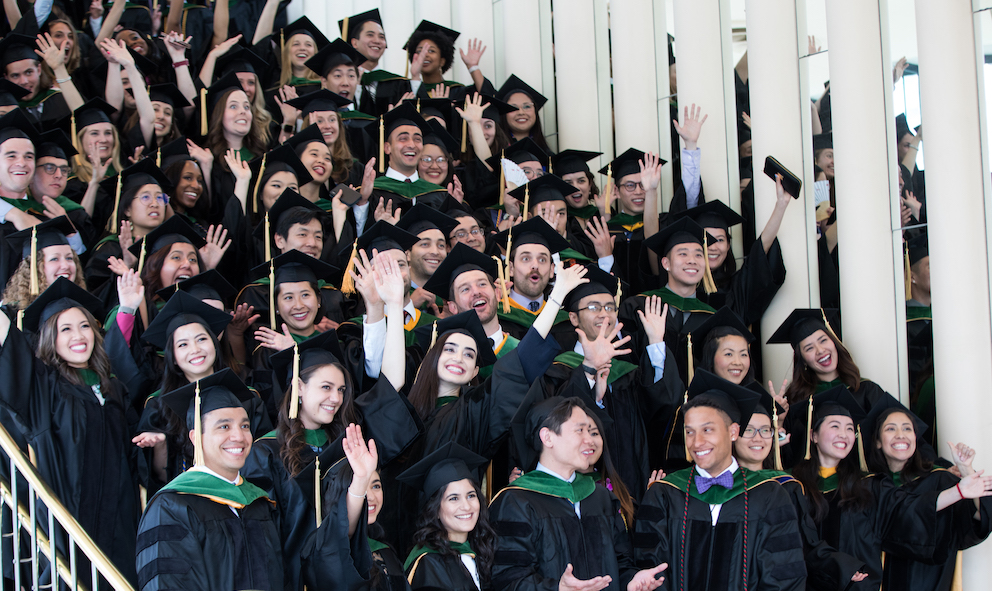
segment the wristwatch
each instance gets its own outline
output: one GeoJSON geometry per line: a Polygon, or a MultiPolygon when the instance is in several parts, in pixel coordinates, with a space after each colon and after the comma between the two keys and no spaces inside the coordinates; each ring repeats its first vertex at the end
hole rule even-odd
{"type": "Polygon", "coordinates": [[[282,127],[282,131],[286,133],[291,134],[295,132],[295,126],[291,124],[284,124],[282,127]]]}
{"type": "Polygon", "coordinates": [[[584,364],[581,364],[581,369],[587,374],[591,376],[595,377],[596,373],[597,373],[596,369],[591,367],[584,364]]]}

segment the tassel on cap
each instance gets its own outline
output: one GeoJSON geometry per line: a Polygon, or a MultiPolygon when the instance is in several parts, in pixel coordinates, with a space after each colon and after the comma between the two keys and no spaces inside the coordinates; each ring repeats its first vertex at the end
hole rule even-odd
{"type": "Polygon", "coordinates": [[[504,289],[508,293],[504,301],[504,313],[509,313],[510,309],[508,290],[506,287],[506,281],[510,278],[509,264],[511,259],[512,245],[512,233],[513,229],[512,226],[508,229],[505,258],[505,262],[498,266],[503,281],[504,289]]]}
{"type": "Polygon", "coordinates": [[[611,201],[613,181],[612,170],[612,163],[608,165],[607,172],[607,180],[605,186],[604,197],[605,209],[608,214],[611,210],[611,201]]]}
{"type": "Polygon", "coordinates": [[[687,348],[688,370],[687,374],[688,380],[688,384],[692,382],[694,375],[694,367],[693,346],[692,341],[691,334],[687,334],[687,348]]]}
{"type": "Polygon", "coordinates": [[[40,294],[40,287],[38,277],[38,271],[37,256],[38,252],[37,243],[37,226],[33,226],[31,234],[30,261],[30,295],[35,296],[40,294]]]}
{"type": "Polygon", "coordinates": [[[502,161],[505,157],[505,150],[501,151],[500,161],[499,168],[500,166],[499,187],[499,206],[503,208],[505,201],[506,188],[505,171],[503,167],[502,161]]]}
{"type": "MultiPolygon", "coordinates": [[[[143,269],[144,264],[146,256],[146,246],[147,236],[142,237],[142,246],[140,251],[138,264],[137,271],[139,275],[143,269]]],[[[178,282],[176,285],[178,291],[178,282]]]]}
{"type": "Polygon", "coordinates": [[[16,314],[16,326],[19,331],[23,331],[23,325],[24,309],[19,309],[16,314]]]}
{"type": "Polygon", "coordinates": [[[509,313],[510,309],[509,298],[509,292],[506,285],[506,278],[503,263],[498,256],[494,255],[492,257],[496,263],[498,275],[500,282],[501,302],[503,313],[509,313]]]}
{"type": "Polygon", "coordinates": [[[197,380],[195,388],[194,407],[194,465],[199,466],[204,466],[205,462],[203,450],[202,432],[201,403],[199,380],[197,380]]]}
{"type": "Polygon", "coordinates": [[[859,463],[860,469],[862,473],[867,473],[869,472],[866,461],[863,442],[863,438],[860,423],[857,427],[857,440],[859,459],[859,463]]]}
{"type": "Polygon", "coordinates": [[[349,30],[349,17],[346,17],[343,19],[341,33],[341,38],[347,41],[349,38],[348,32],[349,30]]]}
{"type": "Polygon", "coordinates": [[[904,276],[905,298],[907,301],[912,299],[912,291],[911,287],[912,283],[910,258],[909,257],[908,243],[904,241],[904,276]]]}
{"type": "Polygon", "coordinates": [[[429,349],[434,347],[436,343],[438,335],[438,324],[436,320],[435,320],[432,325],[431,341],[429,349]]]}
{"type": "MultiPolygon", "coordinates": [[[[685,416],[683,409],[688,402],[688,391],[686,390],[684,394],[683,403],[679,408],[677,412],[682,414],[683,420],[683,424],[685,416]]],[[[691,464],[693,461],[688,447],[684,443],[684,452],[685,460],[691,464]]],[[[690,380],[691,383],[691,377],[690,380]]]]}
{"type": "Polygon", "coordinates": [[[774,470],[783,471],[782,465],[781,454],[778,432],[779,428],[778,416],[773,402],[772,422],[773,426],[773,450],[774,470]]]}
{"type": "Polygon", "coordinates": [[[118,231],[118,215],[122,189],[122,175],[118,174],[115,192],[114,205],[110,222],[112,231],[118,231]]]}
{"type": "Polygon", "coordinates": [[[264,252],[265,260],[268,261],[272,259],[271,250],[271,233],[269,215],[267,211],[264,215],[263,225],[264,235],[264,252]]]}
{"type": "Polygon", "coordinates": [[[828,333],[833,339],[836,342],[846,349],[841,341],[833,329],[828,320],[826,316],[825,312],[821,307],[821,316],[828,333]]]}
{"type": "Polygon", "coordinates": [[[206,137],[208,133],[208,116],[207,93],[207,88],[201,88],[200,93],[200,111],[201,115],[200,120],[200,132],[201,136],[206,137]]]}
{"type": "Polygon", "coordinates": [[[161,148],[160,148],[156,150],[156,167],[157,167],[161,168],[162,156],[162,152],[161,148]]]}
{"type": "Polygon", "coordinates": [[[269,286],[269,291],[270,325],[271,330],[276,331],[276,313],[275,290],[274,262],[270,259],[269,286]]]}
{"type": "Polygon", "coordinates": [[[384,117],[380,117],[379,124],[379,132],[378,173],[384,173],[384,152],[385,134],[384,117]]]}
{"type": "Polygon", "coordinates": [[[294,342],[293,351],[294,349],[293,366],[293,371],[291,389],[291,399],[288,413],[289,419],[296,419],[298,416],[300,402],[299,397],[299,387],[300,357],[298,349],[298,345],[294,342]]]}
{"type": "Polygon", "coordinates": [[[813,402],[811,397],[808,401],[807,416],[806,443],[806,449],[804,459],[808,460],[811,459],[811,444],[812,434],[813,412],[813,402]]]}
{"type": "Polygon", "coordinates": [[[418,114],[421,112],[421,107],[420,98],[418,98],[416,102],[416,103],[415,107],[418,114]]]}
{"type": "Polygon", "coordinates": [[[703,280],[704,291],[708,294],[716,293],[717,289],[708,260],[708,251],[707,234],[704,228],[703,235],[704,273],[703,280]]]}
{"type": "Polygon", "coordinates": [[[618,279],[617,285],[617,289],[614,298],[616,306],[619,308],[622,296],[622,285],[620,280],[618,279]]]}
{"type": "Polygon", "coordinates": [[[279,45],[280,49],[280,57],[282,56],[284,52],[285,42],[285,33],[284,29],[280,29],[279,45]]]}
{"type": "MultiPolygon", "coordinates": [[[[467,121],[462,117],[461,130],[461,151],[463,154],[467,152],[467,142],[468,136],[467,121]]],[[[468,97],[466,95],[465,102],[465,106],[466,111],[470,102],[468,97]]]]}
{"type": "MultiPolygon", "coordinates": [[[[258,195],[260,187],[262,183],[262,178],[265,171],[267,154],[263,154],[257,179],[253,190],[252,201],[252,213],[258,213],[258,195]]],[[[265,260],[268,260],[268,255],[265,260]]]]}
{"type": "Polygon", "coordinates": [[[353,242],[353,247],[343,275],[341,287],[341,292],[345,294],[352,295],[357,292],[352,274],[356,267],[357,258],[357,239],[353,242]]]}
{"type": "Polygon", "coordinates": [[[523,214],[523,221],[527,221],[529,217],[529,182],[525,186],[525,191],[522,216],[523,214]]]}
{"type": "Polygon", "coordinates": [[[314,486],[314,500],[316,523],[317,527],[319,527],[322,521],[321,498],[321,486],[320,465],[319,454],[315,459],[314,486]]]}

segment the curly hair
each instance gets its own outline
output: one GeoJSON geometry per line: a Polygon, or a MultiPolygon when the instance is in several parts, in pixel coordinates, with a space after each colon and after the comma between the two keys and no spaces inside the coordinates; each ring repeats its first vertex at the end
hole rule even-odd
{"type": "MultiPolygon", "coordinates": [[[[289,419],[289,411],[293,393],[291,385],[286,391],[280,404],[278,416],[277,436],[280,452],[280,457],[291,476],[296,476],[306,465],[301,456],[301,452],[307,445],[305,440],[306,430],[300,417],[289,419]]],[[[300,378],[306,385],[314,374],[328,365],[339,370],[344,377],[345,389],[341,405],[335,414],[332,423],[322,426],[330,442],[334,441],[344,433],[347,424],[359,422],[354,405],[354,385],[349,373],[339,362],[325,365],[315,365],[300,371],[300,378]]]]}
{"type": "MultiPolygon", "coordinates": [[[[59,319],[65,311],[53,315],[41,325],[39,335],[36,356],[48,366],[56,369],[62,378],[75,385],[86,387],[86,384],[78,369],[72,367],[57,353],[56,344],[58,334],[57,325],[59,319]]],[[[100,324],[88,310],[81,307],[77,307],[84,315],[94,334],[93,350],[88,362],[88,369],[94,371],[99,377],[101,390],[110,393],[112,387],[111,376],[112,371],[109,358],[103,347],[103,337],[100,332],[100,324]]]]}
{"type": "MultiPolygon", "coordinates": [[[[333,145],[329,146],[331,152],[332,162],[332,171],[331,178],[337,182],[341,182],[346,181],[354,162],[354,158],[347,141],[345,127],[341,119],[339,114],[336,113],[338,120],[338,133],[333,145]]],[[[303,120],[303,130],[311,125],[310,115],[308,113],[303,120]]]]}
{"type": "MultiPolygon", "coordinates": [[[[224,136],[223,119],[225,109],[220,106],[225,105],[233,92],[245,92],[239,88],[232,88],[222,93],[209,117],[209,129],[206,140],[207,147],[214,156],[215,167],[218,162],[225,171],[229,170],[226,163],[225,154],[229,147],[224,136]]],[[[270,132],[267,124],[264,124],[254,103],[250,103],[250,109],[252,116],[252,121],[248,134],[244,137],[243,146],[256,155],[261,155],[266,151],[270,138],[270,132]]]]}
{"type": "MultiPolygon", "coordinates": [[[[30,295],[30,261],[26,258],[21,260],[17,269],[8,281],[2,297],[4,303],[11,306],[15,306],[18,310],[23,309],[30,305],[38,296],[30,295]]],[[[44,269],[44,249],[40,249],[37,253],[36,258],[38,282],[42,292],[48,285],[45,280],[44,269]]],[[[72,250],[72,257],[76,267],[76,275],[73,283],[82,288],[86,289],[82,264],[77,254],[72,250]]]]}
{"type": "MultiPolygon", "coordinates": [[[[93,169],[92,165],[84,154],[81,153],[76,155],[70,160],[77,178],[82,182],[87,183],[92,179],[93,169]]],[[[123,168],[121,157],[121,141],[119,133],[115,125],[110,125],[114,139],[114,144],[111,152],[110,163],[114,171],[119,173],[123,168]]],[[[86,145],[83,139],[88,125],[78,130],[76,135],[77,145],[82,146],[86,145]]],[[[110,171],[108,168],[108,175],[110,171]]]]}
{"type": "Polygon", "coordinates": [[[441,70],[442,74],[447,72],[451,68],[454,63],[454,41],[449,37],[441,32],[433,31],[415,31],[408,40],[406,45],[408,57],[408,61],[411,63],[420,44],[425,40],[430,41],[438,47],[441,58],[446,62],[441,70]]]}
{"type": "MultiPolygon", "coordinates": [[[[413,538],[413,545],[429,548],[442,555],[460,556],[449,544],[447,531],[440,518],[440,509],[447,487],[447,485],[430,496],[418,516],[416,525],[417,529],[413,538]]],[[[479,501],[480,509],[476,526],[468,535],[468,543],[476,554],[476,563],[483,586],[489,581],[493,564],[497,539],[495,532],[489,521],[488,503],[477,482],[472,479],[471,483],[479,501]]]]}
{"type": "MultiPolygon", "coordinates": [[[[820,381],[816,373],[805,362],[802,357],[801,350],[797,345],[794,350],[792,382],[787,387],[785,395],[790,404],[805,400],[811,397],[820,381]]],[[[837,368],[840,380],[853,392],[859,390],[861,382],[860,371],[852,356],[843,344],[827,331],[827,335],[835,345],[838,357],[837,368]]]]}

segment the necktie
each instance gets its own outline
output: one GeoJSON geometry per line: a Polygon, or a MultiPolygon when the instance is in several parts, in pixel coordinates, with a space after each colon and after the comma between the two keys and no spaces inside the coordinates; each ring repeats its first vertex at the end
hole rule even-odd
{"type": "Polygon", "coordinates": [[[406,183],[412,183],[411,179],[408,178],[403,181],[406,183]]]}
{"type": "Polygon", "coordinates": [[[489,338],[490,344],[491,342],[491,347],[495,350],[497,343],[495,339],[493,338],[489,338]]]}
{"type": "Polygon", "coordinates": [[[528,304],[530,311],[535,312],[540,308],[540,304],[535,301],[533,301],[528,304]]]}
{"type": "Polygon", "coordinates": [[[704,493],[710,488],[715,485],[721,486],[728,490],[732,488],[734,481],[732,473],[728,470],[714,478],[710,478],[702,476],[698,476],[696,480],[697,488],[700,494],[704,493]]]}
{"type": "Polygon", "coordinates": [[[412,315],[408,312],[404,310],[404,323],[407,324],[413,319],[412,315]]]}

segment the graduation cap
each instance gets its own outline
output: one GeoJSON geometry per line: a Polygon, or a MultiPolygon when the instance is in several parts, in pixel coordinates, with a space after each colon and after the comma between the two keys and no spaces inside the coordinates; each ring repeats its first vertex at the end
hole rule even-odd
{"type": "Polygon", "coordinates": [[[167,248],[177,243],[191,244],[197,251],[207,243],[192,227],[179,216],[175,215],[165,221],[157,228],[132,245],[128,250],[139,260],[138,269],[139,274],[147,256],[151,256],[163,248],[167,248]]]}
{"type": "Polygon", "coordinates": [[[283,283],[308,282],[312,284],[317,284],[319,280],[328,280],[335,271],[335,267],[299,251],[293,249],[251,269],[249,276],[254,281],[268,276],[269,284],[269,298],[270,328],[277,331],[276,320],[275,287],[283,283]]]}
{"type": "Polygon", "coordinates": [[[528,96],[534,103],[535,110],[539,110],[547,103],[548,99],[514,74],[510,76],[499,89],[496,94],[499,99],[506,102],[512,94],[520,92],[528,96]]]}
{"type": "Polygon", "coordinates": [[[565,201],[567,195],[575,194],[575,187],[567,183],[557,176],[552,174],[546,174],[510,191],[509,194],[523,203],[523,208],[525,219],[529,217],[531,209],[541,203],[556,201],[565,201]]]}
{"type": "Polygon", "coordinates": [[[43,133],[38,137],[38,141],[35,145],[35,155],[36,161],[41,158],[50,157],[61,159],[68,161],[78,153],[63,131],[59,129],[52,129],[43,133]]]}
{"type": "Polygon", "coordinates": [[[17,108],[0,117],[0,145],[8,140],[17,138],[30,140],[35,147],[37,147],[40,137],[37,129],[30,119],[29,119],[24,110],[17,108]]]}
{"type": "Polygon", "coordinates": [[[446,333],[453,330],[460,330],[467,331],[475,342],[478,350],[477,363],[478,368],[486,367],[494,364],[497,359],[493,349],[493,343],[486,334],[477,313],[473,310],[469,310],[443,319],[436,320],[430,325],[425,325],[415,329],[414,334],[417,341],[421,348],[425,353],[435,345],[437,340],[446,333]]]}
{"type": "Polygon", "coordinates": [[[323,141],[319,128],[314,124],[285,143],[254,159],[249,162],[249,167],[252,171],[253,187],[251,193],[252,212],[256,213],[260,210],[259,193],[264,185],[266,170],[271,171],[275,168],[293,172],[297,178],[297,183],[300,187],[312,181],[312,177],[308,169],[302,162],[296,152],[297,145],[303,145],[312,141],[323,141]]]}
{"type": "Polygon", "coordinates": [[[581,284],[571,291],[565,298],[563,302],[563,310],[570,312],[578,312],[577,306],[582,299],[591,295],[604,294],[610,296],[618,307],[623,293],[630,290],[630,286],[614,275],[603,270],[596,264],[585,265],[587,272],[585,277],[589,282],[581,284]]]}
{"type": "MultiPolygon", "coordinates": [[[[453,109],[453,101],[448,98],[429,98],[425,99],[417,98],[406,99],[402,102],[412,104],[425,120],[429,117],[436,117],[441,119],[447,124],[451,117],[453,109]]],[[[446,129],[443,125],[441,129],[446,129]]]]}
{"type": "Polygon", "coordinates": [[[114,195],[114,206],[111,217],[111,227],[116,229],[118,222],[118,214],[122,194],[131,190],[136,190],[142,186],[150,184],[158,185],[166,195],[174,189],[173,185],[152,160],[146,158],[124,169],[117,175],[100,181],[100,185],[108,195],[114,195]]]}
{"type": "Polygon", "coordinates": [[[515,449],[521,463],[521,468],[525,473],[534,469],[540,457],[543,445],[539,438],[542,425],[554,409],[567,399],[559,396],[544,397],[544,391],[540,388],[531,388],[513,417],[510,424],[511,436],[515,449]]]}
{"type": "Polygon", "coordinates": [[[356,294],[351,272],[355,267],[356,258],[359,249],[363,250],[371,261],[373,250],[380,253],[390,250],[399,250],[405,252],[420,240],[405,230],[380,219],[349,246],[346,246],[339,251],[339,257],[349,256],[342,282],[341,291],[347,294],[356,294]],[[350,255],[346,254],[350,251],[350,255]]]}
{"type": "Polygon", "coordinates": [[[425,204],[421,203],[411,208],[401,217],[396,226],[419,238],[420,234],[428,230],[439,230],[447,240],[448,235],[458,226],[458,221],[425,204]]]}
{"type": "Polygon", "coordinates": [[[441,146],[450,154],[457,154],[459,149],[459,143],[439,122],[433,119],[426,120],[430,130],[423,139],[424,146],[430,144],[441,146]]]}
{"type": "MultiPolygon", "coordinates": [[[[646,154],[642,151],[635,148],[629,148],[624,152],[598,171],[599,173],[607,176],[607,179],[604,191],[604,197],[607,211],[609,211],[611,206],[611,201],[614,179],[619,186],[621,180],[626,176],[640,173],[640,162],[645,158],[646,154]]],[[[660,165],[664,165],[667,161],[659,158],[660,165]]]]}
{"type": "Polygon", "coordinates": [[[710,372],[703,370],[698,370],[689,386],[687,395],[689,401],[698,399],[726,413],[733,423],[740,425],[742,430],[746,427],[753,412],[760,399],[756,392],[723,379],[710,372]]]}
{"type": "Polygon", "coordinates": [[[0,63],[5,69],[7,65],[15,62],[28,59],[41,62],[41,59],[35,51],[37,47],[36,39],[29,36],[16,33],[11,33],[4,37],[0,42],[0,63]]]}
{"type": "Polygon", "coordinates": [[[342,38],[349,40],[358,36],[364,23],[371,21],[377,23],[382,27],[382,20],[378,9],[373,9],[368,11],[351,16],[338,21],[338,25],[342,38]]]}
{"type": "Polygon", "coordinates": [[[907,117],[905,113],[896,116],[896,124],[897,140],[906,134],[910,134],[915,136],[912,131],[908,123],[907,117]]]}
{"type": "Polygon", "coordinates": [[[297,34],[301,34],[306,35],[312,38],[318,51],[330,42],[327,38],[313,22],[305,16],[302,17],[279,30],[279,43],[280,55],[281,55],[284,44],[297,34]]]}
{"type": "Polygon", "coordinates": [[[28,95],[30,91],[6,79],[0,79],[0,106],[18,106],[21,99],[28,95]]]}
{"type": "Polygon", "coordinates": [[[421,491],[419,504],[423,505],[432,495],[446,487],[448,484],[466,479],[475,482],[479,479],[478,470],[490,461],[452,441],[440,447],[397,476],[398,480],[421,491]]]}
{"type": "Polygon", "coordinates": [[[744,218],[721,201],[716,200],[701,204],[697,206],[676,214],[675,219],[682,217],[688,217],[692,219],[700,226],[704,228],[718,228],[728,232],[730,227],[744,222],[744,218]]]}
{"type": "Polygon", "coordinates": [[[866,443],[873,444],[882,425],[881,421],[888,417],[895,412],[903,412],[913,424],[916,437],[918,441],[929,428],[925,422],[887,392],[874,403],[871,409],[860,422],[861,431],[868,433],[870,440],[866,443]]]}
{"type": "Polygon", "coordinates": [[[828,390],[813,395],[807,402],[806,448],[805,459],[811,459],[812,431],[815,425],[819,424],[829,416],[845,416],[852,419],[857,430],[859,461],[862,472],[868,472],[864,454],[863,439],[861,432],[861,424],[866,415],[860,404],[846,387],[841,384],[828,390]]]}
{"type": "Polygon", "coordinates": [[[839,326],[838,309],[827,309],[819,308],[809,309],[797,308],[789,315],[767,341],[768,344],[790,344],[794,349],[798,347],[800,342],[819,330],[833,336],[836,341],[841,341],[832,328],[833,324],[839,326]]]}
{"type": "MultiPolygon", "coordinates": [[[[411,34],[411,38],[419,33],[428,34],[440,34],[447,38],[453,44],[460,35],[460,32],[426,20],[422,20],[411,34]]],[[[409,47],[409,40],[402,46],[411,55],[416,52],[417,47],[409,47]]]]}
{"type": "Polygon", "coordinates": [[[482,253],[462,243],[457,243],[441,263],[431,277],[422,288],[446,300],[451,298],[451,286],[461,274],[472,271],[481,271],[485,273],[493,280],[500,275],[501,265],[497,260],[482,253]]]}
{"type": "Polygon", "coordinates": [[[813,146],[814,152],[820,150],[833,148],[832,141],[832,132],[827,132],[813,136],[813,146]]]}
{"type": "Polygon", "coordinates": [[[419,128],[423,134],[430,133],[431,129],[417,111],[414,105],[405,102],[384,114],[380,118],[380,125],[385,127],[385,135],[382,139],[387,140],[396,129],[403,126],[415,126],[419,128]]]}
{"type": "Polygon", "coordinates": [[[503,157],[506,158],[519,165],[525,162],[538,161],[544,168],[549,168],[551,163],[551,159],[547,153],[536,144],[532,138],[528,137],[525,139],[515,142],[504,150],[503,157]]]}
{"type": "Polygon", "coordinates": [[[564,238],[542,218],[534,217],[494,236],[496,243],[506,249],[508,259],[512,258],[511,253],[515,248],[523,244],[537,244],[545,246],[553,254],[566,249],[570,247],[568,241],[564,238]]]}
{"type": "MultiPolygon", "coordinates": [[[[73,144],[77,151],[81,151],[77,138],[78,131],[88,126],[99,123],[107,123],[112,124],[110,116],[117,112],[117,110],[100,98],[93,98],[88,101],[78,108],[74,110],[68,119],[70,134],[73,144]]],[[[62,125],[64,129],[66,119],[62,119],[62,125]]]]}
{"type": "Polygon", "coordinates": [[[717,242],[715,238],[707,232],[690,217],[686,216],[672,222],[655,234],[644,240],[644,246],[649,248],[662,257],[667,257],[670,251],[679,244],[694,243],[702,246],[704,255],[704,271],[702,281],[703,286],[706,293],[714,293],[716,289],[706,253],[709,244],[717,242]]]}
{"type": "Polygon", "coordinates": [[[237,376],[231,369],[225,368],[209,376],[186,385],[161,396],[161,400],[179,416],[186,418],[186,424],[191,425],[194,432],[193,442],[194,448],[194,465],[201,466],[205,465],[202,446],[202,419],[204,415],[216,410],[228,408],[243,408],[248,412],[246,404],[256,396],[237,376]]]}
{"type": "Polygon", "coordinates": [[[311,125],[290,137],[283,145],[290,147],[297,156],[301,154],[306,147],[311,143],[318,142],[326,144],[323,138],[323,135],[316,123],[312,123],[311,125]]]}
{"type": "Polygon", "coordinates": [[[200,300],[213,300],[225,302],[237,294],[237,290],[215,269],[211,269],[176,284],[159,290],[155,293],[164,301],[169,301],[172,296],[179,292],[184,292],[200,300]]]}
{"type": "Polygon", "coordinates": [[[291,420],[297,418],[300,404],[298,386],[294,378],[299,378],[300,373],[310,367],[335,363],[341,363],[344,359],[336,331],[332,329],[275,353],[270,357],[270,364],[276,380],[283,393],[292,386],[293,393],[288,415],[291,420]]]}
{"type": "Polygon", "coordinates": [[[102,318],[103,305],[100,300],[65,277],[60,277],[35,299],[33,303],[23,310],[22,329],[31,332],[36,333],[40,331],[41,326],[53,316],[74,307],[82,308],[88,311],[96,318],[102,318]]]}
{"type": "Polygon", "coordinates": [[[292,189],[285,189],[265,214],[262,222],[255,227],[253,234],[255,238],[263,240],[266,261],[271,259],[271,246],[270,241],[278,229],[280,217],[291,209],[300,208],[316,212],[322,225],[325,225],[329,218],[321,208],[308,200],[292,189]]]}
{"type": "Polygon", "coordinates": [[[343,65],[352,66],[356,68],[367,61],[367,57],[360,53],[345,40],[338,38],[323,47],[305,62],[306,66],[322,78],[326,77],[333,69],[343,65]]]}
{"type": "Polygon", "coordinates": [[[20,254],[21,259],[27,259],[30,264],[30,294],[35,295],[39,294],[37,254],[47,247],[59,245],[69,245],[67,235],[76,233],[76,229],[72,225],[68,218],[63,215],[34,226],[11,234],[7,236],[7,241],[13,251],[20,254]]]}
{"type": "Polygon", "coordinates": [[[217,105],[219,101],[228,91],[239,90],[244,90],[240,81],[234,72],[228,72],[213,83],[209,87],[200,89],[198,98],[200,115],[200,135],[205,137],[208,134],[209,116],[217,105]]]}
{"type": "MultiPolygon", "coordinates": [[[[769,417],[772,423],[773,435],[772,439],[774,468],[776,470],[782,471],[782,466],[780,445],[778,436],[779,422],[778,417],[786,412],[784,408],[775,401],[773,397],[756,382],[752,382],[745,387],[756,393],[760,398],[751,415],[762,414],[769,417]]],[[[742,425],[742,432],[746,426],[742,425]]]]}
{"type": "Polygon", "coordinates": [[[209,329],[216,338],[224,330],[232,320],[232,315],[203,302],[197,297],[186,291],[176,291],[173,286],[173,294],[142,335],[143,339],[154,346],[159,350],[165,350],[169,339],[177,329],[190,324],[198,323],[209,329]]]}
{"type": "Polygon", "coordinates": [[[715,313],[708,316],[705,322],[691,332],[691,337],[694,342],[704,344],[713,330],[722,327],[729,327],[738,331],[749,344],[753,343],[756,339],[742,319],[728,306],[724,306],[715,313]]]}
{"type": "Polygon", "coordinates": [[[154,160],[157,166],[163,171],[169,168],[173,164],[180,161],[196,161],[190,155],[188,150],[187,139],[182,136],[162,146],[156,150],[154,160]]]}
{"type": "Polygon", "coordinates": [[[321,89],[290,100],[286,103],[301,110],[303,116],[307,116],[314,112],[323,112],[332,111],[336,112],[350,105],[353,101],[326,89],[321,89]]]}
{"type": "Polygon", "coordinates": [[[128,2],[120,17],[119,24],[121,29],[135,31],[144,36],[149,36],[153,30],[151,10],[146,6],[128,2]]]}
{"type": "Polygon", "coordinates": [[[176,109],[194,106],[190,102],[175,84],[169,83],[152,85],[149,89],[149,96],[151,101],[166,103],[176,109]]]}
{"type": "Polygon", "coordinates": [[[567,174],[582,172],[591,172],[587,161],[602,155],[602,152],[594,152],[569,149],[561,152],[556,155],[551,157],[551,161],[554,173],[563,176],[567,174]]]}
{"type": "Polygon", "coordinates": [[[924,234],[907,241],[907,248],[908,258],[910,265],[914,265],[921,260],[929,256],[928,245],[928,238],[926,234],[924,234]]]}
{"type": "Polygon", "coordinates": [[[264,73],[268,66],[268,63],[247,47],[237,46],[223,56],[217,59],[215,69],[219,76],[223,76],[230,73],[251,73],[257,76],[260,71],[264,73]]]}

